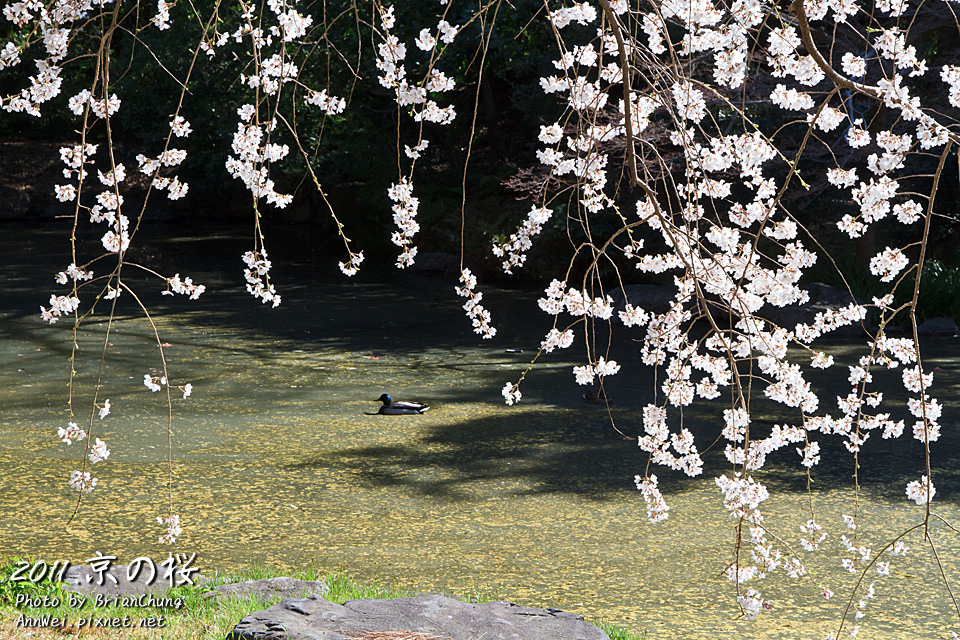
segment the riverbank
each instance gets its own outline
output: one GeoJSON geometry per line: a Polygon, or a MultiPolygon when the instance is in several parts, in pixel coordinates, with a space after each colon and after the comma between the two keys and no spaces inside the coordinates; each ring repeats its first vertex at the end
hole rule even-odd
{"type": "MultiPolygon", "coordinates": [[[[346,574],[309,568],[292,571],[280,571],[265,567],[255,567],[236,573],[219,573],[203,579],[198,585],[179,587],[153,599],[157,602],[170,603],[170,607],[95,606],[93,599],[87,599],[81,607],[70,607],[68,594],[55,583],[12,583],[8,581],[12,564],[6,563],[0,566],[0,640],[27,638],[63,640],[64,635],[81,635],[92,638],[154,638],[166,640],[222,640],[245,615],[268,608],[284,597],[265,598],[255,594],[232,597],[204,597],[217,585],[282,576],[325,582],[331,589],[324,599],[338,604],[357,599],[387,599],[424,595],[420,591],[403,588],[397,585],[355,580],[346,574]],[[79,618],[119,623],[119,627],[77,628],[79,618]],[[18,594],[21,602],[40,603],[45,597],[48,604],[58,602],[58,606],[22,607],[15,606],[18,594]],[[44,626],[24,626],[25,622],[44,626]]],[[[612,640],[644,640],[647,635],[623,627],[594,620],[587,620],[605,631],[612,640]]],[[[497,594],[470,591],[444,594],[466,602],[484,602],[498,599],[497,594]]]]}

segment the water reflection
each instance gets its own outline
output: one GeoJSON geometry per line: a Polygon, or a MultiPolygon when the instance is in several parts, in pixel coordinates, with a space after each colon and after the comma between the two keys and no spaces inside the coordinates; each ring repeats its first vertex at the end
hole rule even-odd
{"type": "MultiPolygon", "coordinates": [[[[175,401],[175,497],[186,528],[177,549],[198,554],[202,566],[238,567],[260,562],[289,567],[313,564],[422,589],[479,590],[531,605],[554,606],[650,630],[650,638],[819,638],[834,628],[855,579],[839,567],[839,515],[853,511],[849,460],[818,468],[813,498],[821,520],[832,526],[825,553],[799,588],[778,578],[762,586],[777,610],[753,623],[736,620],[733,587],[719,576],[732,552],[733,521],[718,512],[719,496],[712,482],[658,471],[672,514],[663,525],[650,525],[631,477],[644,469],[639,450],[610,427],[606,408],[584,404],[569,369],[578,352],[551,355],[523,387],[523,403],[505,408],[498,392],[506,380],[516,380],[531,355],[506,350],[534,347],[550,324],[535,308],[535,291],[486,292],[501,333],[493,343],[475,340],[452,292],[453,280],[345,281],[295,264],[296,245],[287,258],[274,251],[285,305],[273,311],[238,293],[240,242],[223,237],[200,245],[177,270],[209,286],[200,303],[162,298],[158,284],[131,279],[155,310],[175,383],[193,382],[194,397],[175,401]],[[376,397],[385,391],[430,403],[434,409],[421,416],[376,416],[376,397]],[[825,581],[838,595],[828,601],[819,596],[814,580],[825,581]],[[231,271],[222,271],[221,254],[229,256],[231,271]],[[296,283],[284,285],[284,265],[296,283]]],[[[96,469],[101,485],[73,523],[66,521],[76,499],[65,484],[81,453],[54,438],[64,419],[70,327],[40,323],[35,310],[54,289],[51,275],[64,266],[47,260],[47,234],[22,234],[20,252],[0,238],[0,254],[15,258],[1,267],[0,316],[0,547],[5,553],[82,560],[99,551],[128,559],[138,555],[165,556],[154,517],[165,512],[166,411],[162,399],[142,386],[143,373],[159,373],[154,335],[131,306],[123,306],[112,330],[105,380],[114,412],[95,428],[113,449],[110,459],[96,469]]],[[[920,537],[911,538],[912,555],[892,562],[892,578],[875,579],[877,598],[867,605],[866,638],[949,638],[949,603],[920,537]]],[[[864,449],[862,515],[869,531],[888,535],[916,523],[922,512],[901,499],[905,483],[921,475],[921,447],[906,440],[899,449],[872,439],[864,449]]],[[[794,546],[810,500],[792,450],[774,456],[761,476],[775,494],[763,511],[794,546]]],[[[616,343],[614,357],[625,367],[610,383],[611,415],[628,434],[637,432],[637,412],[649,399],[652,378],[636,366],[635,347],[626,339],[616,343]]],[[[955,425],[947,415],[937,452],[937,509],[957,521],[959,450],[955,425]]],[[[941,399],[958,384],[955,340],[930,344],[941,399]]],[[[933,530],[949,577],[958,578],[959,540],[939,526],[933,530]]],[[[705,434],[721,413],[720,404],[686,414],[687,426],[705,434]]],[[[99,352],[106,327],[91,323],[78,339],[84,358],[99,352]]],[[[94,367],[88,359],[79,373],[79,406],[87,412],[94,367]]],[[[173,247],[195,246],[174,240],[156,242],[160,262],[173,247]]],[[[772,406],[764,419],[771,424],[790,417],[772,406]]],[[[715,455],[707,463],[723,470],[715,455]]]]}

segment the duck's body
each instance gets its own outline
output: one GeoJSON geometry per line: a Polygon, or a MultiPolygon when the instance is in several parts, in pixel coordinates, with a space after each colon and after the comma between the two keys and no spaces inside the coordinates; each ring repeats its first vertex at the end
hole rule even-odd
{"type": "Polygon", "coordinates": [[[583,396],[584,401],[590,404],[601,405],[608,405],[613,404],[613,401],[608,397],[602,389],[595,392],[586,392],[583,396]]]}
{"type": "Polygon", "coordinates": [[[430,407],[422,403],[401,401],[393,401],[389,394],[383,394],[377,399],[384,404],[379,408],[378,414],[385,415],[404,415],[421,414],[427,411],[430,407]]]}

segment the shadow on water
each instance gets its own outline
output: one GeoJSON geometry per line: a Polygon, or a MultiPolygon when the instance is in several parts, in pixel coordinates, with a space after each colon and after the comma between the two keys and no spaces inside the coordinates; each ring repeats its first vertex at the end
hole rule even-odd
{"type": "Polygon", "coordinates": [[[425,495],[450,499],[470,499],[468,494],[459,493],[458,488],[479,481],[521,479],[527,488],[523,492],[574,493],[600,500],[612,498],[615,492],[633,488],[631,477],[624,471],[637,466],[636,447],[610,431],[603,418],[578,416],[573,412],[564,412],[566,418],[579,424],[589,423],[590,429],[559,426],[564,420],[550,419],[550,430],[527,428],[530,423],[544,422],[531,415],[477,419],[454,425],[435,427],[418,440],[394,445],[362,446],[311,453],[306,459],[294,464],[292,468],[342,466],[356,472],[365,482],[381,485],[405,485],[425,495]],[[443,469],[443,480],[422,479],[411,473],[421,469],[443,469]]]}
{"type": "MultiPolygon", "coordinates": [[[[482,417],[455,424],[436,426],[419,439],[393,445],[361,446],[314,452],[291,468],[345,466],[358,474],[367,484],[404,485],[426,495],[450,499],[467,498],[455,489],[478,480],[525,479],[529,492],[570,493],[597,500],[621,499],[617,492],[634,491],[633,474],[644,474],[646,456],[636,448],[635,439],[626,439],[612,429],[603,409],[561,410],[556,407],[532,414],[517,411],[511,416],[482,417]],[[421,479],[410,472],[431,467],[445,470],[443,481],[421,479]]],[[[773,492],[807,493],[810,489],[854,487],[855,462],[842,444],[830,439],[823,439],[820,462],[807,477],[792,446],[770,456],[763,470],[751,474],[773,492]]],[[[903,501],[905,484],[917,478],[924,465],[923,444],[905,439],[895,444],[882,442],[865,445],[861,453],[858,482],[865,495],[894,502],[903,501]]],[[[960,467],[960,444],[954,434],[941,440],[933,457],[939,501],[957,502],[960,491],[957,471],[960,467]]],[[[703,477],[693,478],[655,466],[650,471],[658,475],[662,492],[669,497],[693,490],[703,484],[703,477]]],[[[719,451],[706,453],[704,478],[729,473],[729,465],[719,451]]],[[[630,410],[616,411],[613,420],[629,424],[633,433],[636,421],[630,410]]],[[[386,420],[416,420],[420,418],[382,418],[386,420]]]]}

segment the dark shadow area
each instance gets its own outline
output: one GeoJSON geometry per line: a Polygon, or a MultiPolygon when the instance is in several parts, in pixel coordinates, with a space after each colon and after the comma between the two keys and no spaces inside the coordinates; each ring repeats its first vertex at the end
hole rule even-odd
{"type": "MultiPolygon", "coordinates": [[[[426,348],[455,348],[467,342],[513,346],[522,334],[537,336],[535,346],[550,327],[549,319],[536,308],[539,286],[525,286],[514,290],[485,290],[484,305],[490,310],[500,333],[492,344],[473,334],[454,287],[459,284],[457,273],[425,275],[401,271],[371,258],[355,278],[347,278],[336,268],[340,249],[325,247],[307,231],[285,226],[267,230],[273,282],[285,302],[275,310],[246,293],[241,255],[253,246],[247,238],[196,229],[197,236],[175,235],[163,237],[162,231],[185,233],[189,231],[152,225],[144,227],[137,238],[146,245],[135,245],[128,258],[164,275],[189,277],[208,288],[198,300],[162,295],[166,283],[131,265],[124,266],[123,277],[156,319],[173,317],[201,327],[231,328],[272,339],[289,340],[291,348],[336,344],[351,350],[388,349],[395,353],[410,353],[426,348]]],[[[66,295],[71,287],[56,284],[53,277],[70,262],[68,236],[47,226],[36,229],[8,222],[16,230],[0,239],[0,254],[6,257],[0,267],[7,281],[0,293],[0,307],[7,311],[6,320],[46,325],[39,320],[39,305],[49,306],[50,294],[66,295]]],[[[116,308],[116,318],[127,319],[144,315],[129,295],[121,295],[116,308]]],[[[87,311],[99,285],[86,283],[81,290],[81,312],[87,311]]],[[[102,300],[90,322],[103,322],[111,307],[102,300]]],[[[99,240],[89,233],[81,235],[78,247],[99,246],[99,240]]],[[[106,260],[92,266],[96,276],[103,276],[112,267],[106,260]]]]}

